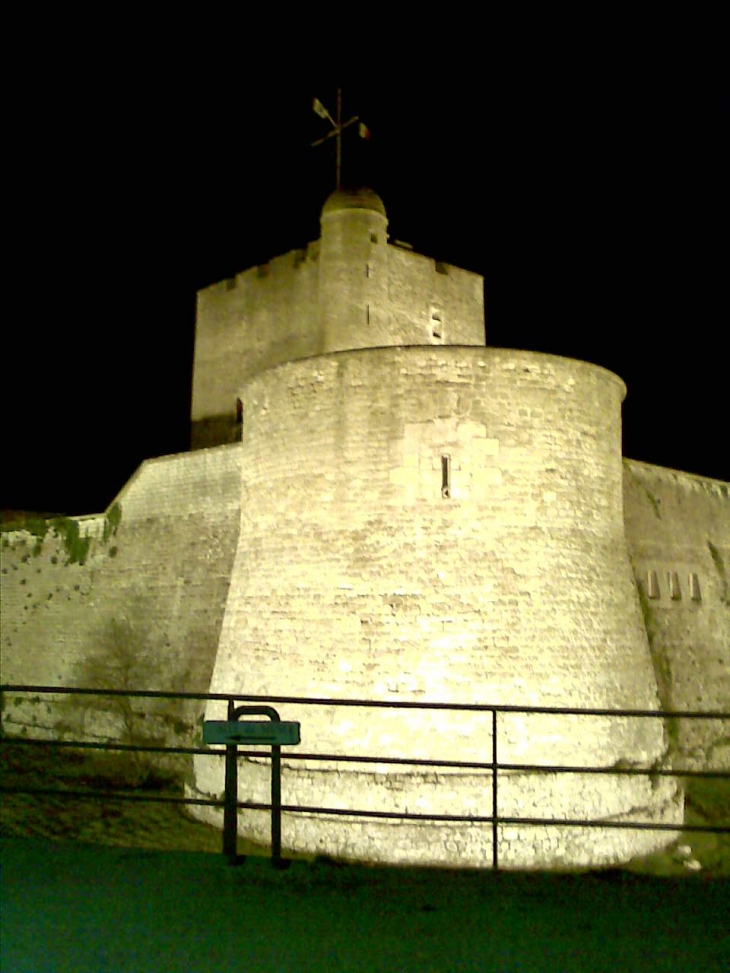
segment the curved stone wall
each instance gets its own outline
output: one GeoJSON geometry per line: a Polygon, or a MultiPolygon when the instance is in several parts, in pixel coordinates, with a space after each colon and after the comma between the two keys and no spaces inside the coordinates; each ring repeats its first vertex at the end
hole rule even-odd
{"type": "MultiPolygon", "coordinates": [[[[620,407],[625,388],[616,376],[594,365],[532,353],[494,349],[406,347],[343,352],[283,365],[254,378],[244,391],[242,526],[211,691],[424,702],[655,708],[656,685],[623,535],[620,407]]],[[[302,722],[303,749],[312,754],[347,752],[361,755],[490,761],[491,729],[484,715],[414,712],[283,708],[282,715],[302,722]]],[[[504,714],[499,725],[501,761],[524,763],[652,764],[665,754],[664,730],[657,722],[562,719],[504,714]]],[[[285,801],[358,808],[357,795],[386,810],[419,807],[424,814],[490,804],[488,774],[462,778],[444,771],[430,789],[423,774],[388,774],[385,766],[366,772],[292,761],[285,774],[285,801]]],[[[522,774],[502,791],[501,813],[525,805],[535,817],[552,812],[559,789],[558,812],[565,817],[659,813],[673,791],[637,778],[583,778],[561,788],[522,774]]],[[[395,860],[455,862],[447,826],[367,826],[368,842],[352,845],[356,826],[334,841],[342,853],[395,860]]],[[[515,862],[615,860],[655,838],[626,839],[608,831],[603,846],[590,832],[556,850],[545,837],[515,845],[515,862]]],[[[322,819],[296,817],[291,824],[296,846],[318,850],[341,828],[322,819]]],[[[459,861],[477,863],[491,855],[489,827],[459,827],[459,861]]],[[[198,789],[217,793],[222,787],[209,761],[198,763],[198,789]]],[[[242,774],[241,800],[256,792],[260,767],[242,774]]]]}

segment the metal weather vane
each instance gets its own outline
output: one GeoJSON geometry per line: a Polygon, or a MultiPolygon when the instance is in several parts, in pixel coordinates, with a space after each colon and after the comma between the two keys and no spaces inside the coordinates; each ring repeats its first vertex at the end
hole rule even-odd
{"type": "Polygon", "coordinates": [[[332,128],[326,135],[310,143],[312,147],[322,144],[332,138],[336,138],[336,189],[341,189],[342,151],[342,131],[357,123],[359,136],[366,140],[370,138],[370,130],[360,121],[360,117],[356,115],[343,123],[341,119],[342,110],[342,89],[338,87],[337,92],[336,115],[334,119],[330,113],[320,100],[314,97],[312,107],[316,115],[330,122],[332,128]]]}

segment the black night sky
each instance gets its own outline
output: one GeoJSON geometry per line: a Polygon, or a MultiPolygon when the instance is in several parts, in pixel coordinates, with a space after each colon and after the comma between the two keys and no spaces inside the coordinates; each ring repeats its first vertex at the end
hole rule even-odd
{"type": "MultiPolygon", "coordinates": [[[[40,87],[25,81],[12,113],[6,240],[10,242],[3,345],[4,455],[0,508],[80,513],[103,510],[144,458],[187,449],[196,290],[318,237],[318,213],[335,180],[331,146],[311,149],[308,144],[328,129],[311,109],[313,95],[334,109],[337,77],[259,69],[209,53],[196,57],[100,45],[98,55],[51,56],[40,87]]],[[[344,148],[344,180],[368,183],[379,192],[388,210],[391,234],[422,252],[484,275],[488,345],[531,349],[589,360],[615,370],[629,386],[624,411],[624,455],[723,479],[730,476],[727,442],[727,273],[722,251],[728,235],[726,105],[709,63],[699,72],[680,59],[647,57],[645,48],[618,62],[590,47],[583,55],[533,57],[531,51],[483,69],[442,72],[371,65],[372,70],[344,75],[344,118],[357,112],[373,133],[368,142],[350,136],[344,148]]]]}

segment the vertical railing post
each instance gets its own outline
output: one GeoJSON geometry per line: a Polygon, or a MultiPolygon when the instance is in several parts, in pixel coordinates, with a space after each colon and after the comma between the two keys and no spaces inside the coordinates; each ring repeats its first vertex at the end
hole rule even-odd
{"type": "MultiPolygon", "coordinates": [[[[230,864],[235,864],[237,860],[237,807],[238,789],[237,744],[226,744],[225,765],[224,823],[223,836],[223,852],[230,864]]],[[[230,721],[234,720],[234,701],[229,699],[227,718],[230,721]]]]}
{"type": "Polygon", "coordinates": [[[498,850],[498,762],[497,739],[497,710],[492,708],[492,735],[493,739],[492,748],[492,769],[493,781],[492,812],[493,868],[495,871],[499,869],[498,850]]]}
{"type": "Polygon", "coordinates": [[[271,824],[272,846],[272,866],[278,868],[282,866],[281,852],[281,746],[272,744],[271,751],[272,760],[271,779],[271,824]]]}

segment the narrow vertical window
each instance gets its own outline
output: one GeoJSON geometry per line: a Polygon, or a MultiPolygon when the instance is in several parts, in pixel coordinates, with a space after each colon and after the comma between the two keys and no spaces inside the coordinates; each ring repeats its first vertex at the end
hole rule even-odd
{"type": "Polygon", "coordinates": [[[647,572],[647,593],[649,598],[654,599],[658,599],[661,597],[657,573],[654,569],[647,572]]]}
{"type": "Polygon", "coordinates": [[[698,573],[693,572],[689,572],[689,588],[691,600],[698,602],[701,601],[701,593],[698,573]]]}
{"type": "Polygon", "coordinates": [[[366,306],[366,324],[370,325],[370,307],[368,303],[366,306]]]}
{"type": "Polygon", "coordinates": [[[678,573],[675,571],[667,572],[667,580],[670,596],[672,600],[681,600],[681,592],[678,573]]]}
{"type": "Polygon", "coordinates": [[[451,498],[451,458],[447,453],[441,456],[441,465],[442,479],[441,492],[442,498],[447,499],[451,498]]]}
{"type": "Polygon", "coordinates": [[[241,442],[243,437],[243,404],[241,398],[236,398],[236,423],[234,429],[234,440],[237,442],[241,442]]]}

